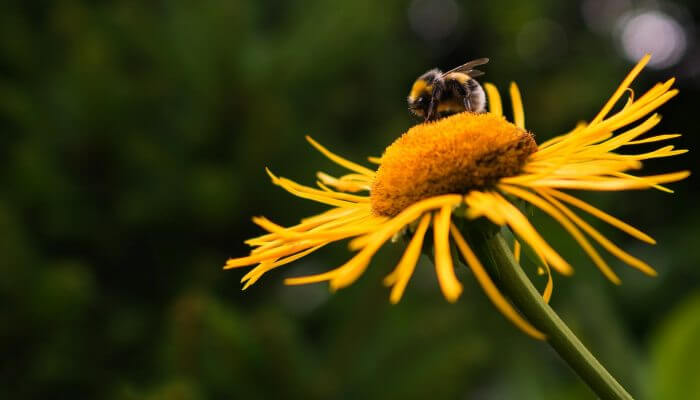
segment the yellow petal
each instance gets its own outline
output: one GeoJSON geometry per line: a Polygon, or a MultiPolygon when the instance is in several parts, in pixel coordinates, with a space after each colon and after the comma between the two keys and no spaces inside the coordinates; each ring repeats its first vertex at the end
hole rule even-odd
{"type": "Polygon", "coordinates": [[[547,337],[534,327],[518,313],[500,292],[491,279],[483,266],[466,242],[461,234],[455,225],[451,223],[450,226],[452,236],[456,243],[467,264],[487,296],[503,315],[525,333],[536,339],[543,340],[547,337]]]}
{"type": "Polygon", "coordinates": [[[648,62],[651,56],[650,54],[646,54],[636,65],[623,81],[595,118],[591,121],[590,125],[596,124],[604,119],[615,104],[623,94],[632,82],[639,74],[644,67],[648,62]]]}
{"type": "Polygon", "coordinates": [[[555,251],[550,246],[537,232],[527,219],[517,208],[497,194],[491,194],[494,200],[493,205],[502,213],[508,224],[515,233],[529,244],[532,248],[541,252],[546,260],[550,261],[555,268],[561,273],[565,275],[569,275],[573,273],[572,267],[555,251]]]}
{"type": "Polygon", "coordinates": [[[485,83],[484,86],[488,99],[489,108],[489,112],[496,115],[501,116],[503,115],[502,104],[500,95],[496,86],[490,83],[485,83]]]}
{"type": "Polygon", "coordinates": [[[618,247],[606,238],[591,226],[580,218],[567,207],[551,196],[544,190],[539,190],[538,192],[551,203],[561,210],[564,214],[608,251],[629,265],[638,269],[648,275],[653,276],[657,275],[656,271],[644,262],[632,256],[618,247]]]}
{"type": "Polygon", "coordinates": [[[425,235],[430,222],[430,214],[425,214],[421,219],[417,228],[401,259],[393,272],[384,279],[384,285],[393,285],[391,292],[390,299],[391,303],[395,304],[399,302],[412,275],[421,252],[425,235]]]}
{"type": "Polygon", "coordinates": [[[525,129],[525,119],[524,112],[521,95],[517,85],[513,81],[510,86],[510,95],[512,103],[513,110],[514,116],[514,121],[515,125],[522,129],[525,129]]]}
{"type": "MultiPolygon", "coordinates": [[[[455,206],[462,202],[462,195],[451,194],[453,195],[447,195],[437,196],[419,201],[408,207],[394,217],[387,221],[388,230],[395,233],[402,228],[420,217],[423,213],[431,210],[440,208],[447,205],[451,206],[455,206]]],[[[377,239],[376,238],[385,235],[379,231],[374,233],[359,237],[350,242],[349,247],[352,250],[357,250],[365,247],[377,239]]]]}
{"type": "Polygon", "coordinates": [[[310,136],[306,136],[307,141],[320,152],[332,161],[350,170],[366,176],[370,177],[374,176],[375,172],[369,169],[339,156],[331,152],[323,146],[314,140],[310,136]]]}
{"type": "Polygon", "coordinates": [[[562,225],[572,236],[582,248],[591,258],[596,265],[607,278],[616,284],[621,284],[620,279],[612,270],[588,241],[585,237],[576,227],[576,226],[554,207],[535,195],[527,191],[506,185],[498,185],[502,190],[518,197],[526,201],[540,209],[549,215],[562,225]]]}
{"type": "Polygon", "coordinates": [[[250,270],[240,281],[245,283],[243,290],[246,290],[249,286],[253,284],[258,280],[266,273],[275,268],[285,265],[301,258],[323,247],[326,244],[322,244],[277,261],[273,262],[267,262],[259,264],[258,266],[250,270]]]}
{"type": "Polygon", "coordinates": [[[576,207],[598,218],[619,229],[640,240],[654,245],[656,242],[653,238],[641,231],[609,214],[606,213],[575,197],[560,191],[552,189],[546,189],[547,193],[576,207]]]}
{"type": "Polygon", "coordinates": [[[450,220],[452,211],[450,206],[443,206],[437,214],[433,223],[434,239],[434,249],[435,267],[440,287],[446,299],[450,302],[456,302],[462,292],[462,285],[456,278],[451,256],[450,251],[449,238],[450,220]]]}

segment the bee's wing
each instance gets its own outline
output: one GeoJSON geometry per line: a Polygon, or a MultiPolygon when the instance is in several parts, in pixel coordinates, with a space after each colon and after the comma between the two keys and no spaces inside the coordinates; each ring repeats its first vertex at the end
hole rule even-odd
{"type": "Polygon", "coordinates": [[[484,74],[483,72],[476,70],[472,69],[477,66],[483,65],[489,62],[489,58],[481,58],[479,59],[473,60],[444,73],[443,76],[444,76],[450,73],[459,72],[467,73],[469,75],[473,77],[476,76],[480,76],[484,74]]]}

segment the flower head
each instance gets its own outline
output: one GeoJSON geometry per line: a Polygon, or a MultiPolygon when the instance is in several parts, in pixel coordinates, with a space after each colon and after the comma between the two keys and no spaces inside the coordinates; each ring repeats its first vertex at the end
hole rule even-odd
{"type": "Polygon", "coordinates": [[[421,124],[410,129],[386,149],[371,188],[371,202],[373,211],[379,215],[393,216],[417,201],[439,195],[457,193],[466,193],[475,189],[487,189],[497,183],[500,178],[516,175],[520,172],[527,158],[538,149],[531,134],[507,121],[500,116],[488,113],[478,114],[464,112],[438,121],[421,124]]]}
{"type": "Polygon", "coordinates": [[[286,283],[292,285],[328,281],[332,289],[345,288],[361,276],[380,247],[401,232],[408,237],[408,244],[396,267],[383,281],[391,288],[390,301],[399,302],[412,275],[431,227],[435,268],[441,290],[447,300],[454,303],[461,295],[462,286],[456,277],[450,247],[452,241],[491,301],[509,319],[531,336],[541,338],[542,334],[521,316],[498,290],[453,219],[463,217],[469,222],[483,217],[497,226],[508,226],[516,237],[515,252],[517,258],[521,242],[529,246],[540,259],[549,276],[543,295],[548,301],[552,290],[550,267],[566,276],[572,273],[572,267],[537,231],[512,200],[519,199],[534,206],[558,221],[588,255],[605,276],[617,284],[621,280],[593,246],[590,239],[627,264],[649,275],[656,275],[651,267],[618,247],[581,218],[573,209],[577,209],[596,217],[642,241],[653,244],[654,240],[645,233],[564,191],[568,189],[610,191],[654,188],[670,192],[662,184],[681,180],[689,175],[688,171],[646,176],[630,175],[628,171],[640,168],[643,160],[677,155],[686,152],[669,145],[648,153],[622,154],[615,152],[622,147],[668,140],[680,136],[673,133],[639,138],[660,122],[660,115],[651,113],[677,94],[673,79],[656,85],[636,100],[629,86],[650,58],[646,55],[629,74],[597,115],[588,123],[581,123],[569,132],[537,145],[525,126],[522,104],[517,86],[511,83],[510,92],[514,113],[514,124],[503,118],[500,96],[493,85],[485,84],[491,110],[485,114],[463,113],[413,127],[386,149],[376,171],[337,156],[310,138],[309,142],[330,159],[351,171],[338,179],[319,171],[317,189],[302,185],[268,172],[273,182],[294,195],[331,206],[327,212],[304,219],[292,227],[282,227],[261,216],[252,220],[269,233],[245,242],[254,247],[249,256],[227,260],[226,269],[258,264],[242,278],[245,290],[267,272],[305,256],[332,242],[351,238],[349,246],[356,254],[342,266],[320,274],[286,279],[286,283]],[[624,107],[610,116],[611,110],[629,90],[624,107]]]}

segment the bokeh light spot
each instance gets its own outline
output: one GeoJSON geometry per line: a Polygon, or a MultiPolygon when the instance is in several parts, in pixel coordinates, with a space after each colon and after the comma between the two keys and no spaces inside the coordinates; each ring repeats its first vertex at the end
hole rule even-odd
{"type": "Polygon", "coordinates": [[[666,68],[678,63],[686,52],[687,46],[687,35],[682,25],[673,17],[659,10],[646,10],[621,17],[618,24],[620,46],[625,57],[631,61],[637,60],[647,53],[651,53],[652,57],[649,63],[649,67],[660,69],[666,68]]]}
{"type": "Polygon", "coordinates": [[[448,37],[455,31],[459,17],[459,7],[454,0],[413,0],[410,5],[408,11],[408,17],[410,25],[414,32],[424,40],[429,41],[437,41],[448,37]]]}

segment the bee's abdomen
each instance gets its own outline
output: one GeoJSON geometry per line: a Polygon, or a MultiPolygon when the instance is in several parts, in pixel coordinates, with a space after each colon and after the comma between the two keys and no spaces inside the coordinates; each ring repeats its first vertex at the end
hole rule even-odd
{"type": "Polygon", "coordinates": [[[471,111],[479,113],[485,111],[486,101],[486,96],[484,91],[480,84],[476,80],[472,79],[466,83],[468,84],[470,96],[471,111]]]}

